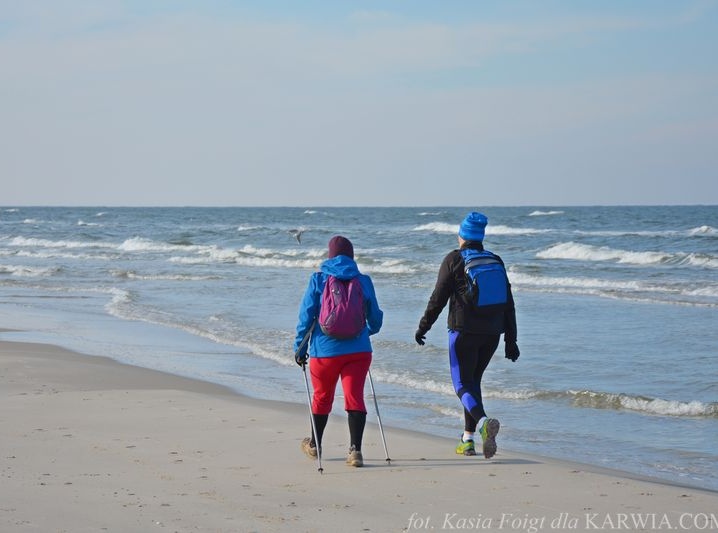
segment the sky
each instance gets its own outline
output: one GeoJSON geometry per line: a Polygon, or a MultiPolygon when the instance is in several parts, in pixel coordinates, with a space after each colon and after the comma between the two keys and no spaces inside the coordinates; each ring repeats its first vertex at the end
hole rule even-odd
{"type": "Polygon", "coordinates": [[[148,0],[0,0],[0,205],[183,206],[514,206],[718,204],[718,0],[404,0],[400,1],[148,0]]]}

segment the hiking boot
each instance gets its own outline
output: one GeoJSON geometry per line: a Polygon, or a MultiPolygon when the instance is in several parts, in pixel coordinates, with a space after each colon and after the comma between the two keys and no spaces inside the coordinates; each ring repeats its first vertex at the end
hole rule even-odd
{"type": "Polygon", "coordinates": [[[315,445],[313,447],[310,437],[307,437],[302,440],[300,445],[302,450],[308,457],[313,458],[317,458],[317,449],[315,445]]]}
{"type": "Polygon", "coordinates": [[[487,418],[484,422],[479,431],[483,442],[483,453],[485,458],[490,458],[494,456],[497,450],[496,440],[495,440],[500,428],[500,424],[497,419],[487,418]]]}
{"type": "Polygon", "coordinates": [[[357,450],[353,445],[349,451],[346,462],[350,466],[359,467],[363,467],[363,457],[361,451],[357,450]]]}
{"type": "Polygon", "coordinates": [[[456,448],[456,453],[462,455],[468,456],[472,456],[476,455],[475,447],[473,439],[465,442],[461,437],[459,443],[456,448]]]}

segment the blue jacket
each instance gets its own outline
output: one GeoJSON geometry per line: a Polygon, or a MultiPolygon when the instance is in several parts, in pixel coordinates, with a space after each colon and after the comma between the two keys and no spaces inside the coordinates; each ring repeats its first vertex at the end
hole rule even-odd
{"type": "MultiPolygon", "coordinates": [[[[359,276],[365,302],[367,325],[357,338],[345,340],[334,339],[324,334],[318,325],[312,330],[310,343],[308,343],[309,353],[312,357],[329,357],[360,352],[372,352],[369,336],[380,331],[383,321],[383,313],[379,307],[371,278],[359,272],[356,262],[348,256],[339,255],[324,261],[321,265],[320,271],[312,274],[300,306],[299,315],[294,344],[295,355],[302,341],[319,315],[321,296],[328,276],[332,275],[341,279],[349,279],[359,276]]],[[[307,354],[307,344],[305,344],[300,355],[307,354]]]]}

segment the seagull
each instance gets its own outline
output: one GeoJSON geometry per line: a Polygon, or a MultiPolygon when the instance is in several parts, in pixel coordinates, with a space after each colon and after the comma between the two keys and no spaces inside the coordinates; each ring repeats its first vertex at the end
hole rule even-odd
{"type": "Polygon", "coordinates": [[[289,233],[293,235],[296,238],[297,242],[301,244],[301,236],[305,230],[303,229],[291,229],[293,230],[289,230],[289,233]]]}

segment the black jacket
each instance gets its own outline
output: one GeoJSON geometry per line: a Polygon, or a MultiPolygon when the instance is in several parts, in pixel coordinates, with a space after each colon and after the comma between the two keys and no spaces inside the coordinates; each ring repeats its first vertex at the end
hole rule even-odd
{"type": "MultiPolygon", "coordinates": [[[[440,267],[435,287],[430,298],[423,316],[419,323],[419,329],[424,333],[430,330],[448,302],[449,308],[447,324],[449,329],[472,334],[484,334],[497,335],[503,333],[505,342],[517,341],[517,329],[514,302],[510,287],[508,291],[508,302],[504,312],[491,315],[480,314],[466,296],[467,292],[467,285],[464,270],[464,262],[459,250],[454,250],[445,256],[440,267]]],[[[481,243],[465,243],[465,248],[483,249],[481,243]]]]}

